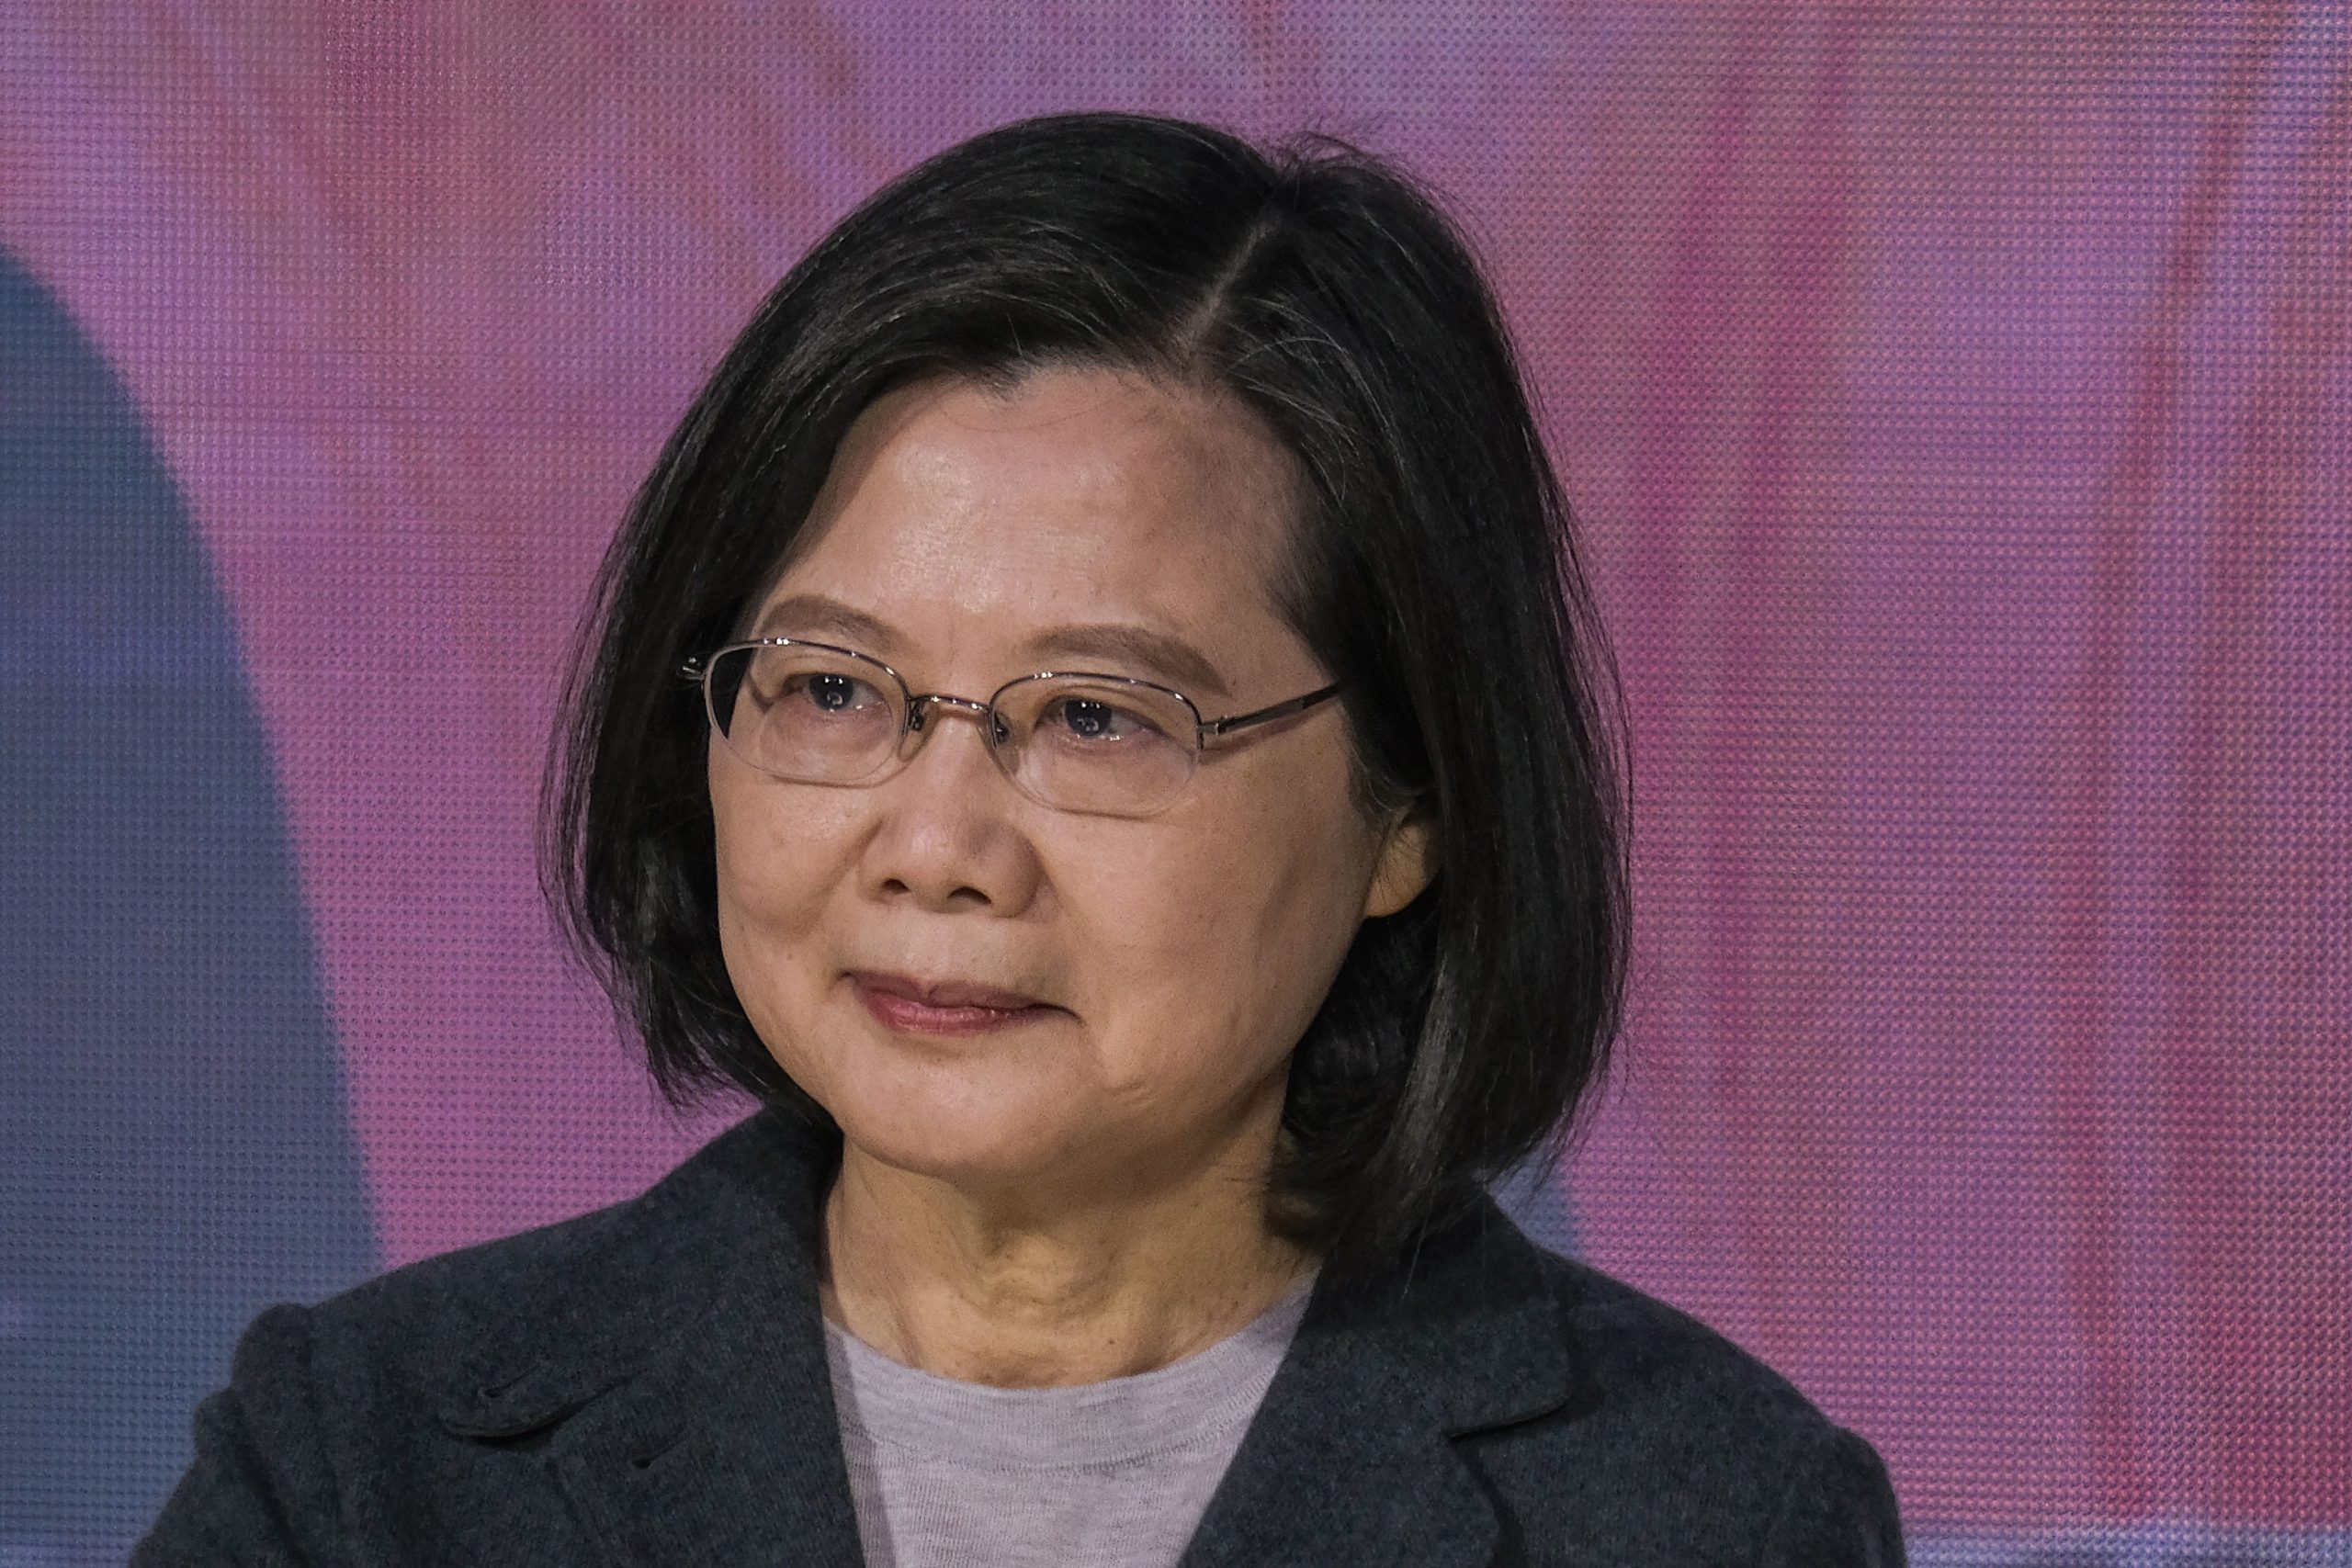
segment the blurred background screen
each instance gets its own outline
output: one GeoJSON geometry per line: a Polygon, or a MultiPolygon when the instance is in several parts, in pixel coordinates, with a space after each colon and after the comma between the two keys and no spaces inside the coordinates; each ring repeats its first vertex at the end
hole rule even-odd
{"type": "Polygon", "coordinates": [[[1562,1180],[1511,1194],[1541,1236],[1699,1314],[1768,1359],[1886,1455],[1923,1564],[2352,1563],[2352,16],[2342,3],[1908,5],[1076,3],[368,6],[12,0],[0,12],[0,1565],[116,1562],[189,1456],[188,1415],[259,1308],[634,1193],[742,1109],[670,1116],[550,932],[529,858],[535,794],[564,647],[597,556],[663,434],[759,297],[854,200],[924,155],[1003,119],[1076,107],[1170,111],[1261,135],[1325,130],[1403,160],[1464,220],[1504,299],[1579,519],[1632,702],[1638,957],[1623,1063],[1562,1180]]]}

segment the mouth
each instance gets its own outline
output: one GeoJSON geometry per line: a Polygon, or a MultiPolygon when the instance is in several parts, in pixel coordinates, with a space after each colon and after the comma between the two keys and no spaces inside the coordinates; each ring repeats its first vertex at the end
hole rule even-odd
{"type": "Polygon", "coordinates": [[[1061,1010],[1023,995],[956,981],[924,982],[907,976],[854,971],[847,976],[864,1007],[885,1026],[903,1032],[936,1035],[965,1035],[985,1032],[1031,1022],[1061,1010]]]}

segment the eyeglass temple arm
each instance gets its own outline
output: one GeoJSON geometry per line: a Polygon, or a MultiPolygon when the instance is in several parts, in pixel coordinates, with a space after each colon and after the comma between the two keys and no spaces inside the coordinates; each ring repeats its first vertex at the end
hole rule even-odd
{"type": "Polygon", "coordinates": [[[1303,710],[1325,700],[1343,689],[1347,682],[1343,681],[1332,683],[1314,692],[1245,714],[1205,722],[1201,726],[1204,737],[1221,736],[1240,728],[1282,717],[1303,710]]]}

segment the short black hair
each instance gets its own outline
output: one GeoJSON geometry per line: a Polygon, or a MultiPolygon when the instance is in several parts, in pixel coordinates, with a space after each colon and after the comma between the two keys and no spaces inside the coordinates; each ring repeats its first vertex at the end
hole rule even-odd
{"type": "Polygon", "coordinates": [[[1111,367],[1225,391],[1258,414],[1298,460],[1311,488],[1273,592],[1278,611],[1335,678],[1343,678],[1356,806],[1370,814],[1417,807],[1431,815],[1439,871],[1404,910],[1365,922],[1293,1058],[1267,1211],[1271,1224],[1344,1272],[1396,1258],[1483,1181],[1527,1160],[1555,1161],[1620,1024],[1627,937],[1622,698],[1557,484],[1500,314],[1463,237],[1429,196],[1390,164],[1326,137],[1268,150],[1197,123],[1124,113],[1033,118],[990,130],[937,154],[874,194],[808,252],[759,307],[667,442],[605,558],[580,636],[548,781],[542,864],[559,916],[644,1044],[654,1081],[681,1107],[726,1084],[839,1132],[762,1044],[735,996],[721,957],[704,713],[680,666],[729,638],[789,550],[851,422],[885,391],[923,377],[965,377],[1001,386],[1047,365],[1111,367]]]}

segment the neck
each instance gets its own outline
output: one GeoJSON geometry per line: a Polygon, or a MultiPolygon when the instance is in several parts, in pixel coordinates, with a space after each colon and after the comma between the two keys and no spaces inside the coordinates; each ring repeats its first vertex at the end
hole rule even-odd
{"type": "Polygon", "coordinates": [[[1057,1386],[1098,1382],[1153,1370],[1208,1347],[1241,1327],[1303,1282],[1314,1265],[1311,1256],[1265,1229],[1262,1195],[1272,1143],[1271,1124],[1261,1138],[1170,1181],[1133,1181],[1109,1190],[1102,1181],[1057,1181],[1047,1200],[1033,1192],[974,1194],[947,1181],[884,1165],[845,1141],[840,1174],[825,1201],[825,1316],[894,1360],[949,1378],[1000,1386],[1057,1386]]]}

